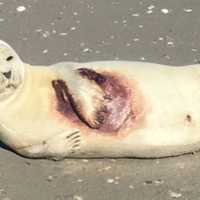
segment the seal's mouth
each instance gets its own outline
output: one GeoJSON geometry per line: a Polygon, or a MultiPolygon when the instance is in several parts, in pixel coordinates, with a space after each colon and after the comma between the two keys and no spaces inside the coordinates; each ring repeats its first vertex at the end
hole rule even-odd
{"type": "Polygon", "coordinates": [[[6,87],[6,88],[10,88],[15,89],[17,88],[17,86],[11,83],[9,83],[6,87]]]}
{"type": "Polygon", "coordinates": [[[16,89],[17,87],[17,85],[13,83],[12,78],[12,72],[11,70],[7,72],[1,72],[0,75],[0,93],[1,93],[8,89],[16,89]]]}

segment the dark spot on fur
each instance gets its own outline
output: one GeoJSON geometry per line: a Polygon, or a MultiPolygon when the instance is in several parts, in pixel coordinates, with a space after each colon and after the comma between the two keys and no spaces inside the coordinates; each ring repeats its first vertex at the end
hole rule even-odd
{"type": "Polygon", "coordinates": [[[46,145],[46,141],[43,141],[42,144],[45,145],[46,145]]]}
{"type": "Polygon", "coordinates": [[[189,122],[193,121],[192,120],[192,119],[191,115],[187,114],[189,115],[186,115],[186,120],[189,122]]]}
{"type": "Polygon", "coordinates": [[[10,56],[5,59],[8,61],[9,61],[13,59],[15,57],[12,56],[10,56]]]}
{"type": "Polygon", "coordinates": [[[79,71],[79,72],[82,77],[85,77],[89,79],[89,80],[93,80],[94,81],[98,84],[100,85],[104,83],[106,81],[106,77],[102,75],[101,74],[94,71],[94,70],[83,68],[81,68],[77,70],[79,71]]]}

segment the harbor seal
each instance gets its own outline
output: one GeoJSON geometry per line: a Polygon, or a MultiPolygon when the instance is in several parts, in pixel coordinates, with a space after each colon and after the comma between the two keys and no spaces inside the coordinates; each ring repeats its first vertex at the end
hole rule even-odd
{"type": "Polygon", "coordinates": [[[47,66],[33,66],[23,62],[13,48],[1,40],[0,42],[0,140],[16,152],[24,156],[32,158],[45,158],[59,160],[68,157],[86,158],[95,157],[140,157],[147,158],[173,156],[194,151],[200,149],[200,70],[199,65],[194,65],[178,67],[172,66],[164,66],[159,64],[139,62],[119,61],[104,61],[83,63],[63,62],[47,66]]]}

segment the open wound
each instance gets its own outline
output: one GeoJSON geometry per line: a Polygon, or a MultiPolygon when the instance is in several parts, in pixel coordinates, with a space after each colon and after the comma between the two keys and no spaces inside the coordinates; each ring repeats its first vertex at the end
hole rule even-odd
{"type": "Polygon", "coordinates": [[[103,91],[105,95],[104,96],[105,101],[101,107],[101,109],[97,110],[95,115],[96,119],[99,123],[98,129],[102,131],[109,132],[113,132],[118,131],[128,118],[130,115],[132,110],[131,103],[131,89],[126,86],[126,85],[122,83],[122,80],[114,75],[109,74],[97,73],[96,71],[89,69],[85,68],[82,68],[78,69],[80,75],[84,78],[86,78],[96,83],[103,91]]]}
{"type": "MultiPolygon", "coordinates": [[[[80,113],[78,109],[79,105],[76,105],[76,101],[72,95],[70,93],[70,88],[67,87],[66,83],[62,80],[56,80],[52,81],[52,85],[55,91],[57,99],[57,110],[63,115],[69,119],[76,123],[83,124],[87,125],[87,127],[103,132],[117,132],[122,126],[126,121],[132,112],[131,99],[131,89],[123,83],[121,78],[111,74],[107,74],[99,73],[93,70],[85,68],[79,68],[78,72],[80,76],[79,78],[85,78],[92,82],[90,84],[97,84],[98,87],[100,87],[104,94],[104,100],[101,105],[99,109],[95,110],[94,118],[98,121],[98,126],[94,127],[90,126],[85,117],[84,114],[80,113]]],[[[87,108],[84,108],[86,112],[87,112],[87,108]]]]}

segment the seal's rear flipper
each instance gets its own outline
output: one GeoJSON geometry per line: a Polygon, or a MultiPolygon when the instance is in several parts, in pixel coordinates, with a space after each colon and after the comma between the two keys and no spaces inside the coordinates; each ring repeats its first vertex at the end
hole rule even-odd
{"type": "Polygon", "coordinates": [[[98,117],[97,114],[100,110],[103,110],[104,106],[106,103],[105,93],[99,85],[95,82],[88,79],[80,75],[80,71],[71,71],[69,76],[70,76],[70,78],[66,76],[66,78],[62,81],[65,81],[67,88],[67,94],[65,94],[66,98],[70,101],[72,106],[79,118],[87,124],[92,128],[100,128],[101,124],[101,120],[99,115],[98,117]]]}

